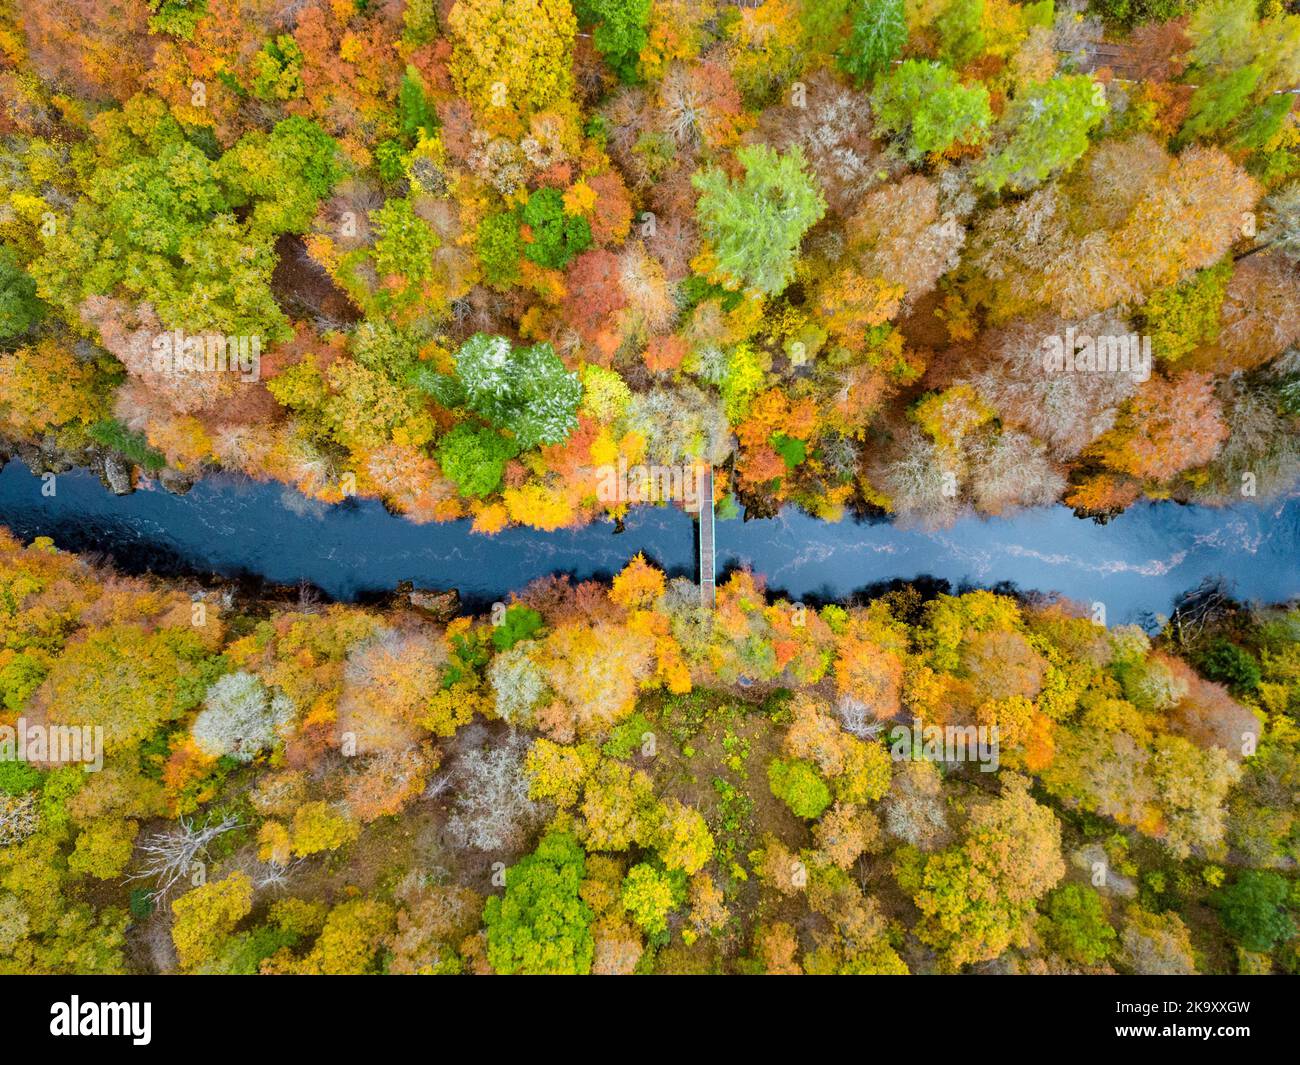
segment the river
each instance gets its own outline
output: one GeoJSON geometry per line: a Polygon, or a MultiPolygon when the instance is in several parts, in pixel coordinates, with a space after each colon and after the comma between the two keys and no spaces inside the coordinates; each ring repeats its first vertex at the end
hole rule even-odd
{"type": "MultiPolygon", "coordinates": [[[[637,507],[620,535],[607,523],[549,533],[515,528],[491,537],[470,533],[468,521],[420,526],[389,513],[377,501],[353,499],[333,507],[315,503],[283,486],[222,474],[204,479],[183,497],[150,487],[117,498],[86,470],[60,474],[53,497],[42,494],[42,481],[15,459],[0,472],[0,522],[24,540],[49,535],[62,549],[105,554],[126,570],[253,577],[275,584],[309,583],[336,600],[353,601],[390,590],[403,580],[428,589],[456,588],[470,605],[491,602],[545,574],[564,571],[580,579],[611,575],[639,550],[673,574],[696,575],[695,535],[691,517],[675,508],[637,507]]],[[[1276,602],[1300,595],[1300,497],[1263,504],[1244,502],[1229,508],[1188,507],[1166,502],[1138,504],[1106,525],[1077,519],[1064,507],[1041,508],[1002,518],[969,517],[944,530],[926,531],[883,521],[825,523],[789,508],[773,520],[717,522],[718,569],[746,565],[767,577],[769,586],[794,598],[838,599],[894,579],[934,578],[954,587],[1006,585],[1105,604],[1108,623],[1124,623],[1169,610],[1176,597],[1208,577],[1223,576],[1238,599],[1276,602]]]]}

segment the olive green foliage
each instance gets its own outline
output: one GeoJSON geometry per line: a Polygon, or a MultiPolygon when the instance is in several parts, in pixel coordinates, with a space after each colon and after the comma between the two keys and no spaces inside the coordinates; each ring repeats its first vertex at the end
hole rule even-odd
{"type": "Polygon", "coordinates": [[[962,66],[978,56],[985,48],[983,21],[985,6],[984,0],[950,0],[934,23],[941,42],[940,53],[945,62],[958,66],[962,66]]]}
{"type": "Polygon", "coordinates": [[[310,120],[295,116],[278,123],[270,133],[250,132],[215,162],[189,141],[178,123],[156,102],[137,96],[120,112],[107,112],[94,121],[94,139],[79,149],[79,165],[85,169],[84,193],[67,220],[56,223],[31,271],[44,298],[62,308],[70,321],[79,320],[78,307],[87,296],[119,294],[152,304],[166,326],[282,340],[288,335],[287,323],[270,290],[275,236],[307,228],[319,202],[340,175],[334,141],[310,120]]]}
{"type": "Polygon", "coordinates": [[[1152,344],[1154,356],[1173,362],[1183,357],[1200,345],[1215,340],[1219,332],[1222,306],[1227,287],[1233,272],[1233,263],[1229,259],[1196,273],[1175,285],[1155,291],[1142,308],[1141,315],[1152,344]]]}
{"type": "Polygon", "coordinates": [[[1225,930],[1247,950],[1258,952],[1270,951],[1280,942],[1296,935],[1296,924],[1287,910],[1289,887],[1287,880],[1273,871],[1244,870],[1232,884],[1220,891],[1215,901],[1225,930]]]}
{"type": "Polygon", "coordinates": [[[1108,108],[1101,85],[1087,76],[1071,75],[1054,78],[1046,83],[1032,85],[1014,99],[1003,118],[1004,142],[977,167],[976,181],[994,193],[1006,188],[1012,191],[1022,191],[1033,187],[1055,172],[1072,166],[1088,149],[1090,132],[1099,125],[1108,108]]]}
{"type": "Polygon", "coordinates": [[[477,235],[476,250],[483,272],[484,279],[493,287],[506,288],[516,283],[520,276],[520,260],[524,246],[520,236],[518,215],[512,211],[490,215],[480,224],[477,235]]]}
{"type": "Polygon", "coordinates": [[[624,881],[621,896],[622,905],[637,925],[651,935],[661,935],[667,931],[667,915],[684,901],[686,890],[686,876],[680,871],[670,871],[656,863],[642,862],[632,867],[624,881]]]}
{"type": "Polygon", "coordinates": [[[1066,884],[1052,891],[1047,897],[1043,908],[1046,915],[1045,938],[1051,947],[1069,961],[1085,965],[1101,964],[1113,950],[1118,938],[1114,929],[1107,920],[1102,899],[1096,890],[1076,884],[1066,884]]]}
{"type": "Polygon", "coordinates": [[[987,137],[992,118],[987,89],[982,85],[962,86],[951,68],[936,63],[908,60],[879,80],[871,99],[877,123],[883,130],[904,136],[909,157],[917,159],[931,153],[941,153],[953,146],[978,144],[987,137]]]}
{"type": "Polygon", "coordinates": [[[839,65],[860,84],[870,80],[887,67],[900,53],[907,40],[908,34],[904,0],[853,0],[850,11],[851,29],[849,37],[838,56],[839,65]]]}
{"type": "Polygon", "coordinates": [[[696,210],[704,237],[711,243],[721,273],[737,283],[770,295],[782,291],[790,281],[803,236],[825,214],[826,203],[797,146],[781,154],[760,143],[739,148],[735,155],[746,171],[740,180],[732,180],[718,167],[695,173],[693,183],[700,193],[696,210]]]}
{"type": "Polygon", "coordinates": [[[375,266],[380,275],[397,275],[411,281],[421,281],[432,274],[431,256],[440,244],[439,239],[427,222],[417,216],[409,199],[388,199],[370,217],[378,235],[374,250],[375,266]]]}
{"type": "Polygon", "coordinates": [[[1225,684],[1238,696],[1253,693],[1258,687],[1262,676],[1259,661],[1251,652],[1223,638],[1215,641],[1196,658],[1196,664],[1199,670],[1210,679],[1225,684]]]}
{"type": "Polygon", "coordinates": [[[156,472],[166,466],[165,457],[149,446],[144,434],[132,431],[114,418],[97,423],[89,428],[89,434],[93,440],[107,448],[123,455],[137,465],[151,472],[156,472]]]}
{"type": "Polygon", "coordinates": [[[549,187],[538,190],[531,195],[521,214],[523,223],[529,227],[531,238],[524,246],[524,255],[543,267],[563,269],[572,258],[587,248],[591,242],[590,226],[585,218],[566,214],[561,191],[549,187]]]}
{"type": "Polygon", "coordinates": [[[401,132],[409,144],[415,142],[421,134],[433,134],[437,127],[437,117],[431,102],[427,96],[422,77],[415,67],[408,65],[401,80],[398,97],[398,115],[401,132]]]}
{"type": "Polygon", "coordinates": [[[462,423],[452,429],[439,444],[437,458],[445,476],[455,482],[461,494],[468,497],[483,497],[494,491],[500,483],[506,462],[516,453],[515,445],[491,428],[462,423]]]}
{"type": "Polygon", "coordinates": [[[586,974],[591,971],[594,949],[590,928],[593,910],[578,896],[586,865],[583,849],[570,833],[555,833],[542,838],[534,852],[507,870],[505,895],[489,897],[484,909],[488,960],[499,974],[554,975],[586,974]]]}
{"type": "Polygon", "coordinates": [[[811,819],[819,817],[831,803],[832,795],[829,787],[810,762],[800,759],[774,759],[768,766],[769,785],[773,794],[787,804],[796,815],[802,818],[811,819]]]}
{"type": "Polygon", "coordinates": [[[19,262],[15,250],[0,244],[0,342],[24,333],[42,317],[43,307],[36,295],[36,284],[19,262]]]}

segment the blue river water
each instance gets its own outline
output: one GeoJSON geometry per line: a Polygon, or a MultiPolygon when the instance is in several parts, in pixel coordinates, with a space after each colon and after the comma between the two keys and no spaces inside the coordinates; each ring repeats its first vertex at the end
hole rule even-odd
{"type": "MultiPolygon", "coordinates": [[[[0,473],[0,522],[25,541],[44,534],[65,549],[102,554],[128,570],[259,578],[274,585],[311,584],[333,599],[351,601],[391,590],[403,580],[428,589],[455,589],[471,605],[491,602],[543,575],[562,571],[580,579],[611,575],[639,551],[675,575],[696,575],[694,521],[675,507],[637,507],[618,535],[608,523],[549,533],[515,528],[490,537],[470,532],[468,522],[418,525],[389,513],[375,500],[349,500],[337,506],[318,505],[283,486],[224,474],[208,477],[182,497],[154,487],[115,497],[87,470],[58,475],[52,497],[22,463],[13,460],[0,473]]],[[[1300,497],[1259,504],[1246,501],[1228,508],[1188,507],[1166,502],[1139,504],[1105,525],[1078,519],[1064,507],[1041,508],[1002,518],[970,517],[933,532],[885,521],[825,523],[789,508],[771,520],[717,522],[719,571],[746,565],[791,598],[842,599],[892,580],[929,577],[954,587],[1010,585],[1021,591],[1057,592],[1075,600],[1104,603],[1111,625],[1169,611],[1177,596],[1209,577],[1223,577],[1239,600],[1277,602],[1300,596],[1300,497]]]]}

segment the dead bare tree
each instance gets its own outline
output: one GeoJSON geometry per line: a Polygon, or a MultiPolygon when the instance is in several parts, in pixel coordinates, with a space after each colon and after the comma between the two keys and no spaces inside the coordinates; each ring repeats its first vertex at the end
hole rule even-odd
{"type": "Polygon", "coordinates": [[[431,779],[422,793],[421,798],[427,800],[437,799],[451,791],[455,781],[454,774],[448,771],[437,774],[431,779]]]}
{"type": "Polygon", "coordinates": [[[863,739],[875,738],[884,728],[886,724],[878,720],[867,704],[849,695],[841,695],[835,705],[835,711],[844,729],[853,735],[863,739]]]}
{"type": "Polygon", "coordinates": [[[461,759],[455,771],[455,787],[457,794],[454,810],[447,824],[448,832],[462,845],[485,851],[495,851],[519,846],[546,816],[546,809],[529,798],[528,778],[523,769],[524,745],[516,736],[501,746],[469,751],[461,759]]]}
{"type": "Polygon", "coordinates": [[[190,875],[213,840],[240,826],[237,818],[231,815],[214,824],[209,816],[200,826],[190,819],[181,817],[175,827],[152,837],[139,847],[144,863],[139,871],[126,878],[130,880],[155,878],[157,886],[148,894],[153,901],[160,901],[183,878],[190,875]]]}
{"type": "Polygon", "coordinates": [[[1195,642],[1206,629],[1233,610],[1233,602],[1228,584],[1220,577],[1207,577],[1195,588],[1181,596],[1175,606],[1170,625],[1175,640],[1180,647],[1186,647],[1195,642]]]}
{"type": "Polygon", "coordinates": [[[283,866],[275,861],[259,862],[251,872],[250,877],[256,890],[273,889],[279,890],[287,887],[291,876],[306,860],[305,858],[295,858],[283,866]]]}

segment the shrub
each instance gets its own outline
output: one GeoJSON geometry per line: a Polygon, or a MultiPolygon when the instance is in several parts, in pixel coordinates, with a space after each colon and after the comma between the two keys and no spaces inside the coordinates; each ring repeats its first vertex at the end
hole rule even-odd
{"type": "Polygon", "coordinates": [[[769,783],[772,793],[786,803],[797,816],[807,819],[815,819],[831,804],[832,798],[830,789],[817,773],[812,763],[801,759],[774,759],[768,766],[769,783]]]}

